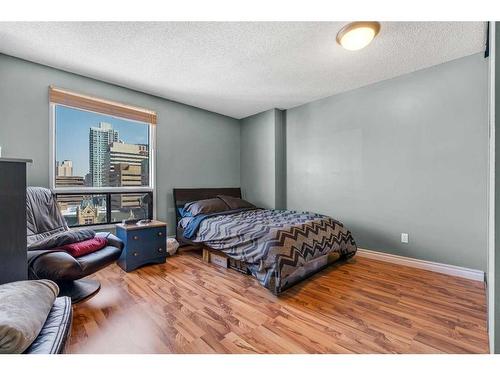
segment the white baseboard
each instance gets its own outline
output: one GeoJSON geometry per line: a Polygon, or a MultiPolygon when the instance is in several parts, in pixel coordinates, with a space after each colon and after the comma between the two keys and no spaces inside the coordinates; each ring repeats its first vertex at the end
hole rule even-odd
{"type": "Polygon", "coordinates": [[[483,271],[445,264],[411,258],[365,249],[358,249],[357,256],[398,264],[410,267],[422,269],[458,277],[484,282],[485,280],[485,274],[483,271]]]}

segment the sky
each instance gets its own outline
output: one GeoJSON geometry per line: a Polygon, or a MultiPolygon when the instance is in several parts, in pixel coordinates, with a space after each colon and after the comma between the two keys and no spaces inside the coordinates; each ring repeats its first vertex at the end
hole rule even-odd
{"type": "Polygon", "coordinates": [[[149,137],[148,134],[149,128],[148,124],[128,120],[72,108],[67,107],[60,105],[56,105],[55,111],[56,137],[56,161],[73,160],[73,175],[84,177],[89,171],[89,129],[92,127],[98,127],[99,122],[106,122],[112,124],[112,128],[119,131],[119,139],[126,143],[137,144],[148,144],[149,137]]]}

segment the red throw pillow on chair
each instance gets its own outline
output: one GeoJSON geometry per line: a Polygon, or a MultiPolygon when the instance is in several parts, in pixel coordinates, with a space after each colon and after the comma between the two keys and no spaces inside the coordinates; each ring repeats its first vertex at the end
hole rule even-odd
{"type": "Polygon", "coordinates": [[[103,248],[107,245],[107,239],[103,237],[95,237],[88,240],[83,241],[62,246],[61,248],[69,253],[74,257],[78,257],[94,252],[103,248]]]}

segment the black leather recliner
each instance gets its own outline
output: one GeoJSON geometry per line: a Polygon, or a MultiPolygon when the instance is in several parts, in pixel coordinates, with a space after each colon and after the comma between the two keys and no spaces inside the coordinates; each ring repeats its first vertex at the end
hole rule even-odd
{"type": "Polygon", "coordinates": [[[111,233],[100,232],[94,235],[107,238],[108,245],[101,250],[76,258],[65,251],[51,248],[30,250],[30,246],[44,239],[49,239],[66,232],[70,231],[65,220],[60,211],[54,195],[49,189],[38,187],[27,187],[27,225],[28,259],[28,271],[30,279],[48,279],[57,283],[60,289],[60,296],[70,296],[73,303],[79,302],[92,296],[100,290],[100,282],[96,280],[79,280],[90,275],[105,267],[118,259],[124,246],[122,241],[111,233]]]}

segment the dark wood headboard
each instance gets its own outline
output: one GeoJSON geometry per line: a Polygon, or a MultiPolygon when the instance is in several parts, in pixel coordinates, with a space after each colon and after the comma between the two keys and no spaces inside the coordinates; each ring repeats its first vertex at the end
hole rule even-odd
{"type": "Polygon", "coordinates": [[[176,215],[176,227],[180,218],[178,209],[183,207],[186,203],[199,200],[206,199],[214,198],[218,195],[226,195],[241,198],[241,188],[174,188],[173,193],[176,215]]]}

